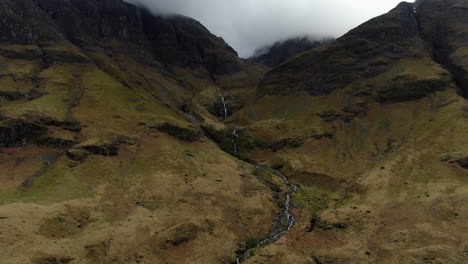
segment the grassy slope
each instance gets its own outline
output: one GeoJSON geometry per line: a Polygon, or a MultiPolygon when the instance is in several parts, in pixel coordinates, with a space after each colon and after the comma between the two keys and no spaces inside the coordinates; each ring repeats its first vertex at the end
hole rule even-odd
{"type": "MultiPolygon", "coordinates": [[[[156,68],[148,68],[124,56],[112,59],[100,50],[81,51],[67,42],[41,49],[60,51],[51,63],[43,62],[41,56],[18,58],[18,54],[0,58],[2,80],[1,91],[36,91],[41,95],[37,98],[20,98],[16,100],[2,100],[0,112],[4,120],[20,118],[32,123],[51,119],[46,136],[77,141],[76,150],[86,146],[101,146],[117,143],[118,155],[109,157],[88,153],[82,162],[73,161],[65,155],[66,149],[57,149],[28,142],[20,148],[2,148],[0,154],[1,177],[0,210],[2,225],[0,229],[2,263],[41,263],[51,258],[63,259],[72,258],[81,263],[194,263],[218,263],[231,260],[234,253],[250,236],[266,234],[273,220],[275,205],[269,188],[258,181],[252,173],[252,167],[231,157],[206,138],[193,142],[185,142],[169,135],[152,129],[145,125],[165,122],[188,128],[191,124],[177,107],[192,98],[201,98],[198,93],[213,94],[212,101],[220,99],[220,88],[201,77],[193,77],[192,73],[178,74],[186,80],[192,79],[195,84],[184,87],[168,73],[156,68]],[[80,121],[81,132],[66,130],[62,123],[80,121]],[[37,175],[31,187],[25,188],[22,184],[31,175],[37,175]],[[48,160],[51,154],[57,159],[48,160]]],[[[194,101],[194,108],[204,109],[205,121],[222,126],[199,101],[194,101]]],[[[21,54],[40,48],[33,46],[5,47],[21,54]]]]}
{"type": "Polygon", "coordinates": [[[468,211],[466,206],[467,192],[466,170],[453,161],[467,156],[468,144],[466,134],[467,100],[457,94],[457,87],[448,71],[432,59],[428,47],[417,37],[391,43],[402,49],[397,55],[386,54],[387,49],[372,37],[372,32],[390,30],[388,23],[360,26],[333,44],[299,55],[268,74],[260,89],[243,110],[231,119],[240,126],[241,142],[241,158],[256,161],[279,168],[303,187],[294,200],[298,223],[288,234],[275,244],[256,250],[256,255],[246,263],[465,263],[467,256],[466,218],[468,211]],[[316,86],[336,87],[329,93],[312,97],[308,80],[318,80],[316,86]],[[275,149],[270,146],[283,139],[300,143],[275,149]],[[362,74],[358,67],[365,67],[372,73],[355,78],[354,74],[362,74]],[[366,55],[354,56],[364,49],[366,55]],[[361,37],[371,35],[365,42],[361,37]],[[327,79],[328,74],[334,74],[333,78],[327,79]]]}
{"type": "MultiPolygon", "coordinates": [[[[242,130],[253,136],[269,138],[302,136],[322,130],[333,130],[334,138],[307,139],[301,147],[289,147],[275,152],[256,149],[250,153],[244,149],[244,154],[250,158],[280,167],[297,182],[302,184],[303,188],[295,198],[296,214],[299,220],[293,231],[276,244],[261,250],[249,263],[291,262],[298,263],[309,263],[313,256],[325,263],[333,261],[340,263],[418,263],[425,258],[432,258],[451,263],[461,263],[465,257],[466,234],[460,231],[467,228],[464,221],[468,212],[465,204],[467,187],[466,170],[442,158],[448,153],[452,156],[465,155],[468,148],[466,137],[467,104],[465,99],[458,96],[454,88],[417,101],[374,106],[365,117],[359,117],[348,123],[337,121],[327,125],[313,117],[283,121],[276,119],[278,115],[274,112],[272,120],[259,122],[242,130]],[[308,233],[313,218],[325,222],[308,233]],[[347,228],[332,226],[339,223],[347,228]],[[263,134],[261,130],[269,131],[270,135],[263,134]],[[274,254],[274,259],[265,257],[274,254]],[[259,131],[256,126],[263,127],[259,131]],[[432,242],[426,243],[430,237],[432,242]]],[[[314,109],[324,98],[310,98],[309,106],[314,109]]],[[[303,95],[297,101],[305,101],[303,95]]],[[[261,104],[256,104],[256,108],[261,108],[261,104]]],[[[281,102],[287,101],[280,97],[281,102]]]]}

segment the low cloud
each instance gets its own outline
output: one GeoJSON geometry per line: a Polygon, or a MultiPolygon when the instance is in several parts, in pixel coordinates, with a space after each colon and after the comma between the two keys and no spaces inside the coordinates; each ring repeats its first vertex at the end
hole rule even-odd
{"type": "Polygon", "coordinates": [[[398,4],[399,0],[301,0],[125,0],[128,2],[145,6],[155,13],[162,14],[180,14],[194,18],[206,26],[213,34],[223,37],[227,43],[237,50],[241,57],[249,57],[257,48],[271,44],[279,40],[302,35],[314,36],[319,38],[328,36],[339,37],[351,29],[372,18],[387,12],[398,4]]]}

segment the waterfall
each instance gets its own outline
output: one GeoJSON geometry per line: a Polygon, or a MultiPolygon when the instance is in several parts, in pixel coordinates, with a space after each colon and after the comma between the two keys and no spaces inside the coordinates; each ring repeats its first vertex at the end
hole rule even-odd
{"type": "MultiPolygon", "coordinates": [[[[235,127],[232,134],[232,138],[231,140],[235,157],[239,157],[238,141],[238,136],[237,131],[238,131],[235,127]]],[[[224,109],[224,119],[225,121],[228,117],[228,112],[226,104],[226,101],[224,96],[222,96],[221,99],[224,109]]]]}
{"type": "Polygon", "coordinates": [[[227,119],[227,109],[225,101],[225,97],[224,96],[222,97],[221,98],[223,104],[224,110],[224,119],[227,119]]]}
{"type": "Polygon", "coordinates": [[[237,129],[234,129],[233,134],[232,142],[235,156],[238,157],[239,155],[239,151],[237,145],[238,138],[237,129]]]}
{"type": "MultiPolygon", "coordinates": [[[[279,206],[283,209],[279,212],[273,228],[269,235],[264,239],[257,244],[256,247],[264,246],[272,243],[276,241],[284,234],[292,228],[295,222],[295,217],[290,213],[291,205],[291,195],[295,194],[299,188],[297,185],[291,184],[286,176],[280,172],[275,170],[273,173],[282,178],[286,185],[290,187],[290,191],[285,195],[285,201],[284,206],[279,206]]],[[[234,128],[231,139],[233,147],[235,157],[239,157],[238,138],[238,129],[234,128]]],[[[241,264],[241,262],[247,259],[251,256],[249,252],[250,248],[243,251],[244,252],[237,255],[235,263],[232,264],[241,264]]],[[[221,99],[224,109],[224,119],[226,120],[228,116],[227,112],[227,108],[224,95],[221,99]]],[[[262,166],[257,166],[258,169],[262,166]]]]}

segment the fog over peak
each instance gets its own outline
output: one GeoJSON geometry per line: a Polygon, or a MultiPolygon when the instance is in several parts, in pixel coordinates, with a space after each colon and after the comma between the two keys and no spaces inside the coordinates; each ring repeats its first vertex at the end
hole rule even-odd
{"type": "Polygon", "coordinates": [[[249,57],[260,47],[270,45],[277,41],[298,36],[311,35],[318,38],[325,37],[339,37],[351,29],[372,18],[387,12],[398,4],[400,0],[312,0],[124,0],[128,2],[145,6],[155,13],[162,14],[181,14],[198,20],[214,34],[221,37],[238,52],[241,57],[249,57]]]}

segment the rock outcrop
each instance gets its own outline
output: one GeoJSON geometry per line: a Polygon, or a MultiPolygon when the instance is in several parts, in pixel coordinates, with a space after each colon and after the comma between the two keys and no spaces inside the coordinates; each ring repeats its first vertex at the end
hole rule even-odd
{"type": "Polygon", "coordinates": [[[427,0],[419,0],[415,2],[416,12],[416,16],[420,23],[420,27],[422,36],[428,43],[432,47],[434,56],[436,60],[447,68],[453,76],[462,94],[466,97],[468,96],[468,49],[467,45],[468,37],[468,18],[466,14],[468,7],[467,1],[449,1],[427,0]]]}

